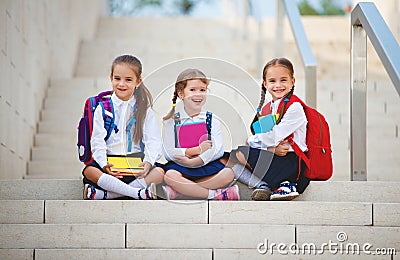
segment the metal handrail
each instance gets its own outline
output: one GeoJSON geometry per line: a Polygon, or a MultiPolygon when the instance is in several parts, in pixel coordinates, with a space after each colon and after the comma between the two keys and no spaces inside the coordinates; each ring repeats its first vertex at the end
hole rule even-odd
{"type": "Polygon", "coordinates": [[[366,101],[367,79],[367,35],[397,91],[400,97],[400,48],[396,40],[373,2],[359,2],[351,13],[351,80],[350,85],[351,89],[350,104],[350,141],[351,145],[350,149],[351,159],[351,180],[367,181],[367,176],[366,127],[366,101]]]}
{"type": "Polygon", "coordinates": [[[276,56],[282,56],[283,31],[283,24],[284,10],[286,12],[291,28],[303,65],[305,73],[306,101],[309,106],[316,108],[317,106],[316,99],[317,101],[317,63],[306,35],[301,19],[300,13],[296,1],[290,0],[277,0],[277,9],[276,13],[277,23],[275,36],[277,44],[276,49],[276,56]]]}

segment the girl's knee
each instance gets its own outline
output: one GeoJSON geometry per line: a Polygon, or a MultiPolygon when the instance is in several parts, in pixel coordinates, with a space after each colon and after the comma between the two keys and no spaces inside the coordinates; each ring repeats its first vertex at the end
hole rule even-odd
{"type": "Polygon", "coordinates": [[[165,173],[165,171],[160,167],[156,167],[152,169],[151,172],[155,172],[154,173],[163,177],[164,177],[165,173]]]}
{"type": "Polygon", "coordinates": [[[248,164],[247,163],[247,161],[243,153],[239,151],[236,152],[236,157],[239,162],[244,165],[248,164]]]}
{"type": "Polygon", "coordinates": [[[95,167],[91,166],[87,166],[84,170],[83,173],[84,177],[85,177],[89,180],[95,183],[97,183],[100,177],[103,173],[102,171],[95,167]]]}
{"type": "Polygon", "coordinates": [[[169,170],[165,173],[164,177],[164,181],[168,184],[171,181],[175,182],[176,181],[183,176],[182,175],[182,174],[175,170],[169,170]]]}
{"type": "Polygon", "coordinates": [[[232,181],[233,181],[234,177],[234,173],[232,169],[230,168],[224,168],[220,173],[224,180],[224,182],[228,183],[232,181]]]}

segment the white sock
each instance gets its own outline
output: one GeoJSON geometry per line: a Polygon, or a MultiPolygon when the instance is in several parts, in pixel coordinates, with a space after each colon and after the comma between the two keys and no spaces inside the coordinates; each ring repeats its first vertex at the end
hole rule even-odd
{"type": "Polygon", "coordinates": [[[107,194],[106,199],[112,199],[124,197],[124,195],[109,191],[107,191],[107,194]]]}
{"type": "Polygon", "coordinates": [[[88,189],[87,196],[89,199],[92,195],[93,192],[94,192],[95,192],[94,197],[93,199],[96,200],[103,200],[104,198],[105,191],[104,193],[104,191],[99,189],[94,188],[93,187],[94,191],[92,192],[92,190],[89,185],[88,189]]]}
{"type": "Polygon", "coordinates": [[[248,185],[251,188],[257,187],[261,185],[269,185],[264,181],[263,181],[258,177],[252,174],[244,165],[240,164],[235,164],[232,168],[233,171],[236,179],[241,182],[248,185]]]}
{"type": "Polygon", "coordinates": [[[133,198],[135,199],[139,199],[139,194],[137,193],[141,193],[141,198],[145,198],[147,197],[142,195],[144,195],[144,189],[136,188],[132,187],[125,183],[121,181],[117,178],[107,174],[103,173],[100,177],[97,183],[100,187],[108,191],[109,192],[113,192],[124,196],[128,196],[133,198]]]}
{"type": "MultiPolygon", "coordinates": [[[[147,187],[146,180],[145,182],[144,178],[140,178],[142,179],[136,179],[128,184],[130,186],[134,188],[137,188],[142,189],[147,187]]],[[[108,191],[106,197],[106,199],[114,199],[124,197],[124,195],[110,191],[108,191]]],[[[104,197],[104,191],[97,189],[96,190],[96,194],[94,199],[96,200],[99,199],[103,199],[104,197]]],[[[144,195],[142,194],[141,196],[145,196],[145,193],[144,195]]]]}
{"type": "Polygon", "coordinates": [[[129,183],[128,185],[135,188],[146,188],[148,186],[144,178],[136,178],[136,179],[129,183]]]}
{"type": "Polygon", "coordinates": [[[210,200],[214,198],[215,196],[215,192],[217,191],[210,189],[209,190],[208,198],[206,199],[210,199],[210,200]]]}

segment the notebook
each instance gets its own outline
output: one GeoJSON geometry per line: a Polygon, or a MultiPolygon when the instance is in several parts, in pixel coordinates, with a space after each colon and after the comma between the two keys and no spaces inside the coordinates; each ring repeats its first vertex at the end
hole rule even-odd
{"type": "Polygon", "coordinates": [[[120,172],[120,175],[133,175],[137,174],[144,169],[144,167],[138,165],[143,162],[142,161],[141,157],[124,156],[116,155],[108,155],[107,158],[108,163],[115,165],[111,167],[111,171],[116,172],[120,172]]]}
{"type": "Polygon", "coordinates": [[[260,119],[252,124],[255,134],[264,133],[268,132],[275,126],[277,118],[278,118],[279,114],[270,114],[260,117],[260,119]]]}
{"type": "Polygon", "coordinates": [[[189,148],[197,146],[202,142],[206,140],[208,140],[208,134],[207,129],[206,122],[197,122],[193,123],[177,124],[176,126],[177,148],[189,148]]]}

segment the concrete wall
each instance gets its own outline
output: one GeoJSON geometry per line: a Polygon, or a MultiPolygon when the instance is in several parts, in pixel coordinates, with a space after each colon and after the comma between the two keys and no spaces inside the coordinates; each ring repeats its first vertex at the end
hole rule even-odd
{"type": "Polygon", "coordinates": [[[0,179],[22,179],[26,173],[27,163],[30,158],[30,149],[33,143],[33,136],[35,132],[47,86],[50,78],[67,78],[73,76],[80,40],[90,38],[94,35],[99,15],[104,14],[106,9],[106,0],[87,0],[83,1],[77,0],[0,0],[0,179]]]}

